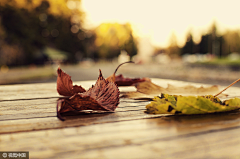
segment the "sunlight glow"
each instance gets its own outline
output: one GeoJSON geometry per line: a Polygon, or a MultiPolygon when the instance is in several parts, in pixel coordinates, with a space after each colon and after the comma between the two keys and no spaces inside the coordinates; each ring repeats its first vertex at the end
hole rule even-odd
{"type": "Polygon", "coordinates": [[[193,39],[196,43],[200,41],[200,35],[207,32],[214,20],[216,22],[219,34],[223,33],[228,29],[240,29],[240,24],[238,19],[240,2],[239,0],[217,1],[219,0],[194,0],[196,1],[188,0],[147,0],[99,0],[82,0],[82,8],[86,14],[86,23],[84,27],[88,29],[96,27],[103,23],[114,23],[116,22],[121,24],[129,22],[132,26],[134,35],[141,37],[148,37],[154,45],[164,47],[169,45],[169,39],[171,34],[174,33],[177,37],[177,42],[180,46],[183,45],[186,39],[186,34],[190,32],[193,34],[193,39]]]}

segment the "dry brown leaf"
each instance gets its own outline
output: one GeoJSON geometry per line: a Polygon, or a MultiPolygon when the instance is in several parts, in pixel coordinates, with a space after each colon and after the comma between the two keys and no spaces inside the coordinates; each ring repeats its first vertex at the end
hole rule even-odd
{"type": "MultiPolygon", "coordinates": [[[[102,75],[101,70],[99,70],[100,72],[98,79],[95,85],[91,87],[88,91],[81,93],[75,93],[70,97],[62,99],[59,100],[57,106],[57,115],[59,119],[64,120],[61,116],[61,113],[72,111],[91,110],[97,110],[114,111],[118,105],[119,103],[119,95],[120,93],[115,83],[110,81],[105,80],[103,76],[102,75]]],[[[71,93],[71,89],[68,88],[70,87],[62,87],[67,89],[59,89],[65,91],[59,91],[63,94],[67,94],[71,93]]],[[[68,84],[71,79],[67,78],[67,75],[66,77],[67,80],[62,80],[64,81],[68,81],[67,86],[71,85],[72,84],[68,84]]],[[[57,71],[61,72],[59,67],[60,70],[57,71]]],[[[61,87],[59,86],[59,88],[63,88],[61,87]]]]}
{"type": "Polygon", "coordinates": [[[123,77],[123,75],[121,74],[116,76],[116,73],[120,66],[124,65],[122,64],[131,63],[135,63],[131,61],[129,61],[127,62],[121,63],[115,70],[115,71],[112,75],[105,79],[108,81],[111,81],[116,83],[118,87],[119,86],[132,86],[134,84],[141,82],[148,81],[152,81],[148,78],[129,78],[123,77]]]}
{"type": "Polygon", "coordinates": [[[145,94],[140,92],[134,91],[136,92],[121,92],[121,98],[128,98],[132,99],[145,100],[151,100],[154,96],[151,94],[145,94]]]}
{"type": "Polygon", "coordinates": [[[148,78],[129,78],[123,77],[123,75],[121,74],[117,76],[115,76],[115,82],[117,85],[118,86],[131,86],[137,83],[147,81],[152,81],[148,78]]]}
{"type": "Polygon", "coordinates": [[[154,98],[152,97],[162,94],[160,93],[172,94],[191,95],[207,95],[214,94],[218,92],[219,92],[218,86],[214,85],[215,86],[205,87],[197,87],[189,85],[188,86],[178,87],[174,86],[169,84],[167,88],[162,87],[155,84],[150,81],[146,81],[144,82],[136,83],[135,86],[137,89],[137,91],[135,92],[129,92],[123,93],[123,96],[121,97],[132,98],[136,98],[134,99],[143,98],[154,98]]]}
{"type": "Polygon", "coordinates": [[[174,92],[172,93],[178,94],[180,93],[184,95],[184,94],[191,95],[189,94],[202,95],[207,95],[214,94],[218,92],[219,92],[218,86],[216,85],[211,86],[207,87],[202,87],[204,86],[198,87],[197,87],[190,85],[185,86],[181,87],[178,87],[168,84],[168,87],[166,89],[170,92],[174,92]]]}
{"type": "Polygon", "coordinates": [[[64,72],[59,68],[58,67],[57,74],[58,72],[57,83],[57,90],[60,95],[67,96],[71,96],[75,94],[76,93],[82,93],[86,91],[85,89],[80,86],[76,85],[73,86],[71,78],[71,76],[70,76],[64,72]]]}
{"type": "Polygon", "coordinates": [[[135,62],[129,61],[127,62],[121,63],[115,70],[113,74],[107,78],[105,79],[108,81],[116,82],[115,81],[117,80],[115,78],[117,77],[115,76],[117,71],[121,65],[122,66],[124,64],[129,63],[133,63],[135,62]]]}

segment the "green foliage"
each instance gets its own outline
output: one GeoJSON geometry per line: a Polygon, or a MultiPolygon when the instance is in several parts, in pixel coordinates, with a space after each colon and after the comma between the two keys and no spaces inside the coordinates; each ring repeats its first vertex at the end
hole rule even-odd
{"type": "Polygon", "coordinates": [[[230,99],[223,102],[218,98],[211,95],[205,96],[178,96],[174,95],[162,94],[160,97],[156,96],[151,103],[146,106],[147,110],[146,112],[148,113],[155,114],[204,114],[208,113],[225,112],[239,109],[240,107],[240,99],[238,98],[230,99]]]}

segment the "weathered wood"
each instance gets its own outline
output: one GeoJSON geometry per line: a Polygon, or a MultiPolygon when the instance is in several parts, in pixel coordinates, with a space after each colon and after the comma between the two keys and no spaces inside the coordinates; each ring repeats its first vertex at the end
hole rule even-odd
{"type": "MultiPolygon", "coordinates": [[[[40,84],[33,84],[13,85],[6,85],[0,86],[0,102],[6,100],[14,100],[25,99],[40,98],[44,98],[59,97],[59,96],[56,90],[56,83],[42,83],[40,84]]],[[[203,86],[210,86],[205,84],[187,82],[172,80],[167,80],[152,78],[152,82],[159,85],[163,87],[167,87],[168,83],[176,86],[180,86],[193,85],[198,87],[203,86]]],[[[78,84],[80,85],[87,90],[93,85],[94,85],[96,81],[81,81],[79,82],[74,82],[74,84],[78,84]]],[[[237,94],[239,89],[240,88],[232,87],[225,92],[228,94],[230,93],[231,95],[236,96],[240,96],[240,94],[237,94]]],[[[119,87],[120,91],[132,91],[137,90],[133,87],[119,87]]],[[[220,90],[226,87],[223,86],[219,86],[220,90]]]]}
{"type": "Polygon", "coordinates": [[[148,118],[160,116],[166,116],[164,115],[153,115],[144,113],[147,102],[130,103],[129,105],[122,104],[122,102],[119,106],[114,113],[84,113],[78,115],[72,116],[64,116],[67,120],[63,122],[58,120],[56,116],[56,102],[53,106],[53,109],[48,108],[48,106],[42,109],[41,110],[41,105],[33,107],[31,107],[31,111],[24,112],[18,115],[16,110],[16,116],[6,115],[1,115],[0,134],[7,133],[26,131],[31,131],[60,128],[69,127],[83,126],[100,123],[113,122],[119,121],[132,120],[144,118],[148,118]],[[49,112],[43,112],[47,110],[49,112]]]}
{"type": "Polygon", "coordinates": [[[211,117],[205,116],[196,118],[187,116],[157,118],[153,119],[144,119],[101,124],[80,127],[61,129],[49,130],[32,132],[28,132],[0,135],[1,144],[0,148],[3,152],[7,150],[14,151],[21,151],[26,150],[30,151],[30,156],[34,158],[51,158],[64,157],[74,158],[79,156],[81,158],[109,158],[124,158],[128,157],[135,158],[147,158],[151,157],[155,158],[164,157],[191,157],[195,158],[216,157],[234,157],[236,155],[240,155],[240,151],[236,151],[236,147],[240,147],[240,134],[239,136],[240,127],[239,120],[234,122],[230,121],[235,118],[229,115],[221,119],[221,116],[217,116],[216,121],[211,121],[211,117]]]}
{"type": "MultiPolygon", "coordinates": [[[[30,158],[239,158],[240,156],[240,111],[205,115],[184,116],[162,115],[153,115],[144,113],[146,104],[150,101],[142,101],[127,99],[121,99],[119,106],[114,113],[102,113],[97,112],[93,113],[82,113],[72,116],[65,116],[66,121],[62,122],[56,118],[56,100],[60,97],[57,93],[55,83],[49,83],[47,84],[13,85],[4,86],[0,86],[0,151],[30,151],[30,158]]],[[[173,85],[182,86],[187,85],[190,83],[170,80],[152,79],[154,83],[166,87],[168,83],[173,85]]],[[[240,88],[233,87],[225,92],[230,95],[226,98],[240,96],[240,88]]],[[[75,82],[88,89],[96,81],[87,81],[85,82],[75,82]]],[[[120,91],[134,91],[134,87],[122,87],[120,91]]],[[[192,85],[200,86],[203,84],[197,84],[191,83],[192,85]]]]}

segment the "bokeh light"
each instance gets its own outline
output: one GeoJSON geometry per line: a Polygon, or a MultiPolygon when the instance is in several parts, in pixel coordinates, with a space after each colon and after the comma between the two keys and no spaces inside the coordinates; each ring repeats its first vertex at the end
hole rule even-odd
{"type": "Polygon", "coordinates": [[[77,33],[79,30],[79,29],[78,25],[73,25],[71,28],[71,32],[73,33],[77,33]]]}
{"type": "Polygon", "coordinates": [[[51,32],[51,34],[53,37],[57,37],[59,35],[59,31],[57,29],[53,29],[51,32]]]}

